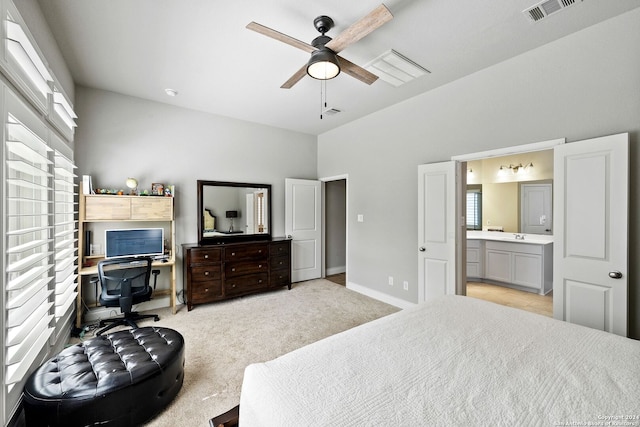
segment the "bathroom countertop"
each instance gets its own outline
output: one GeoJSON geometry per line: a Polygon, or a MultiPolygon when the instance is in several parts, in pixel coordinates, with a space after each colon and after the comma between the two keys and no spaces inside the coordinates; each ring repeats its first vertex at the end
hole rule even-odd
{"type": "Polygon", "coordinates": [[[553,243],[553,235],[526,234],[522,233],[496,232],[481,231],[467,231],[467,240],[481,240],[504,241],[519,243],[537,244],[544,245],[553,243]],[[521,236],[524,238],[516,238],[516,236],[521,236]]]}

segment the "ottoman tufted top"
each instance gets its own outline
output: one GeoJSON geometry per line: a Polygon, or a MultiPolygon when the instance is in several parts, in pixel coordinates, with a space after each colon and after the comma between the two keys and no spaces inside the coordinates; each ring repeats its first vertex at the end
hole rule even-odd
{"type": "Polygon", "coordinates": [[[45,399],[50,398],[74,399],[91,398],[101,394],[110,393],[137,383],[159,372],[181,353],[184,343],[182,335],[175,330],[158,327],[145,327],[115,332],[104,336],[100,336],[65,349],[55,357],[47,361],[30,380],[34,382],[28,387],[33,397],[45,399]]]}

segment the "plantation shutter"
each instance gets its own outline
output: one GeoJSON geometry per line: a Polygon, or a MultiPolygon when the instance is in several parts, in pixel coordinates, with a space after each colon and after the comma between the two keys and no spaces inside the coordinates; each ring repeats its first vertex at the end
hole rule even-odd
{"type": "Polygon", "coordinates": [[[54,158],[55,172],[55,228],[54,232],[55,250],[55,317],[57,321],[62,317],[69,313],[69,309],[73,307],[77,294],[77,274],[75,274],[75,263],[77,259],[77,228],[75,218],[76,213],[74,199],[75,194],[74,173],[75,165],[56,149],[54,158]]]}
{"type": "Polygon", "coordinates": [[[1,247],[0,274],[2,278],[0,339],[3,343],[3,351],[0,355],[0,422],[4,426],[18,413],[23,387],[29,374],[55,350],[60,349],[68,339],[69,326],[73,324],[77,284],[77,235],[75,217],[75,196],[73,154],[73,139],[76,116],[69,100],[45,60],[13,1],[3,2],[3,24],[0,28],[5,48],[0,53],[0,121],[2,130],[0,170],[3,180],[0,192],[3,220],[0,224],[1,247]]]}
{"type": "Polygon", "coordinates": [[[9,15],[5,21],[6,28],[7,60],[13,74],[23,92],[33,101],[43,108],[47,107],[48,94],[52,93],[49,82],[54,81],[52,76],[41,58],[42,56],[23,28],[14,18],[9,15]]]}
{"type": "MultiPolygon", "coordinates": [[[[53,208],[52,204],[53,184],[51,150],[42,138],[47,134],[41,129],[34,130],[29,125],[38,123],[38,118],[23,107],[19,110],[17,102],[7,102],[8,112],[5,116],[5,150],[6,190],[4,203],[6,216],[5,267],[5,340],[4,381],[10,393],[14,385],[22,380],[42,350],[53,332],[52,283],[54,279],[53,256],[53,208]],[[30,121],[20,120],[15,114],[20,112],[30,121]]],[[[11,101],[19,101],[12,97],[11,101]]]]}

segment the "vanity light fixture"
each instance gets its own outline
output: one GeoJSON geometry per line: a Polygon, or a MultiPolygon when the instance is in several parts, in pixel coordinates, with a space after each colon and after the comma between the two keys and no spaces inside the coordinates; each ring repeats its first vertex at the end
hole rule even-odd
{"type": "Polygon", "coordinates": [[[505,169],[509,169],[511,170],[513,174],[521,173],[525,171],[534,166],[532,162],[530,162],[524,165],[522,163],[516,164],[510,164],[507,166],[501,165],[499,169],[499,173],[504,173],[505,169]]]}

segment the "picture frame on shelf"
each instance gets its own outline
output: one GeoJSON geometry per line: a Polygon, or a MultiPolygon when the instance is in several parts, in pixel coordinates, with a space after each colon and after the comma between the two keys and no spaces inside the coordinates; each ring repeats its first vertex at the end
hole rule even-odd
{"type": "Polygon", "coordinates": [[[152,195],[158,195],[163,196],[165,187],[163,183],[152,183],[152,186],[151,191],[152,195]]]}

